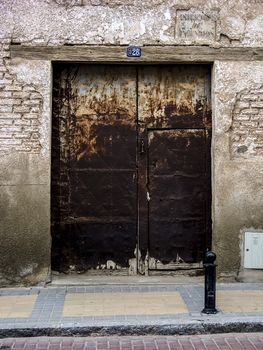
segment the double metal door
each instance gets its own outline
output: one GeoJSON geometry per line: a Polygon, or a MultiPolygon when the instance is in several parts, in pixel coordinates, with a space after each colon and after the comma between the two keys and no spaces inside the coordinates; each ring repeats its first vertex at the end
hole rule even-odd
{"type": "Polygon", "coordinates": [[[60,65],[54,67],[52,173],[52,202],[53,268],[64,271],[69,269],[86,270],[143,273],[149,269],[173,269],[179,264],[195,264],[202,260],[204,249],[210,245],[211,229],[210,139],[211,134],[210,85],[210,66],[122,66],[84,65],[60,65]]]}

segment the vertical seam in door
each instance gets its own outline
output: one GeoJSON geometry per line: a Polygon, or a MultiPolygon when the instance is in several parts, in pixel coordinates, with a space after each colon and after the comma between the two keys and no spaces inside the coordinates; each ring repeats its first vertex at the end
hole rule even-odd
{"type": "Polygon", "coordinates": [[[139,260],[139,240],[140,236],[139,227],[139,190],[138,186],[139,186],[138,182],[139,180],[138,165],[139,139],[139,115],[138,117],[139,110],[138,106],[139,100],[139,96],[138,81],[139,77],[138,72],[138,67],[137,65],[135,69],[136,89],[136,136],[137,140],[136,145],[136,206],[137,204],[136,210],[137,214],[136,219],[136,263],[137,270],[136,273],[138,273],[139,263],[138,258],[139,260]]]}

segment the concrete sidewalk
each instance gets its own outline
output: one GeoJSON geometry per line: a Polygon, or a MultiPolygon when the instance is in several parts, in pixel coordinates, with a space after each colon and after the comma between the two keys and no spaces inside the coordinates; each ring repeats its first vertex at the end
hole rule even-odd
{"type": "Polygon", "coordinates": [[[124,335],[161,334],[165,335],[174,334],[197,334],[230,332],[263,331],[263,283],[222,283],[217,285],[217,306],[220,312],[215,315],[204,315],[200,312],[203,308],[203,284],[135,284],[127,284],[96,285],[90,286],[58,286],[23,288],[10,288],[0,289],[0,337],[12,336],[67,335],[124,335]]]}

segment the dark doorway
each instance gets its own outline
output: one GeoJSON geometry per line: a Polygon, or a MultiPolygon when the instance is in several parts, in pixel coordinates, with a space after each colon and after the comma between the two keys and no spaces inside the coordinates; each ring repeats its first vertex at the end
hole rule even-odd
{"type": "Polygon", "coordinates": [[[188,264],[198,263],[202,260],[205,249],[211,245],[211,199],[210,150],[211,130],[210,67],[193,65],[149,66],[139,67],[135,66],[54,64],[52,148],[52,263],[52,268],[59,271],[86,271],[124,273],[144,272],[146,263],[150,269],[173,269],[175,265],[181,262],[188,264]]]}

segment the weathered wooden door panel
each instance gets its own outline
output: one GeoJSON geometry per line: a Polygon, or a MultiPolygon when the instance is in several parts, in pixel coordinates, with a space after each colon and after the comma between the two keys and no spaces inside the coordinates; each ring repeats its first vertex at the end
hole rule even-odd
{"type": "Polygon", "coordinates": [[[111,267],[120,268],[126,268],[130,258],[134,258],[134,250],[136,246],[137,224],[137,190],[136,149],[137,145],[136,102],[136,68],[132,67],[73,65],[64,67],[57,78],[60,82],[61,87],[57,99],[60,107],[55,118],[61,118],[61,114],[67,116],[67,123],[60,122],[60,138],[65,139],[61,141],[60,156],[62,163],[66,164],[65,177],[69,191],[67,197],[60,201],[60,209],[66,213],[61,219],[58,233],[52,236],[60,236],[60,256],[54,256],[55,264],[62,270],[67,270],[70,266],[76,270],[99,269],[107,267],[107,262],[111,267]]]}
{"type": "Polygon", "coordinates": [[[169,263],[179,259],[187,263],[193,263],[201,260],[203,253],[205,244],[206,200],[207,195],[206,180],[206,167],[205,146],[206,142],[204,130],[199,130],[193,129],[185,130],[154,131],[149,132],[148,143],[148,179],[149,203],[149,256],[164,263],[169,263]]]}

